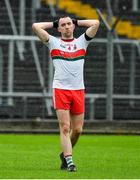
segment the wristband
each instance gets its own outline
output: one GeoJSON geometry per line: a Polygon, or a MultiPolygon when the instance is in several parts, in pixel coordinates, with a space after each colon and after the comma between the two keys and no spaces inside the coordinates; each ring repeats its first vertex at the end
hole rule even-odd
{"type": "Polygon", "coordinates": [[[54,28],[58,28],[58,20],[57,20],[53,22],[53,26],[54,28]]]}
{"type": "Polygon", "coordinates": [[[75,24],[75,26],[78,26],[78,20],[76,19],[72,19],[73,24],[75,24]]]}

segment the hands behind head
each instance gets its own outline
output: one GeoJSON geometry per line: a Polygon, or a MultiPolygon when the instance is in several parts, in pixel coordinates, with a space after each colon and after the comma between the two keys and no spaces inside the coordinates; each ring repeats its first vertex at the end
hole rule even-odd
{"type": "Polygon", "coordinates": [[[57,29],[58,27],[58,20],[55,20],[53,23],[53,27],[57,29]]]}

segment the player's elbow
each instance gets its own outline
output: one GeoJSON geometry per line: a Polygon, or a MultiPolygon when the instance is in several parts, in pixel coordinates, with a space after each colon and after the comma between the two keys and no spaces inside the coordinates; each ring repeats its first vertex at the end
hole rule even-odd
{"type": "Polygon", "coordinates": [[[93,24],[93,26],[95,26],[98,30],[99,24],[100,26],[100,21],[99,20],[95,20],[93,24]]]}
{"type": "Polygon", "coordinates": [[[98,26],[100,25],[100,21],[99,20],[95,20],[98,22],[96,22],[98,26]]]}
{"type": "Polygon", "coordinates": [[[35,32],[37,28],[37,24],[35,23],[33,23],[32,26],[32,30],[35,32]]]}

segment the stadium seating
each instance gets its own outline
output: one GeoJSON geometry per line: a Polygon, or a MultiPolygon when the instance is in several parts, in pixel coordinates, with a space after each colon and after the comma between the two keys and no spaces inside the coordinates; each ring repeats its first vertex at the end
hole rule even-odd
{"type": "MultiPolygon", "coordinates": [[[[87,51],[87,55],[85,65],[85,77],[86,93],[106,93],[106,46],[102,44],[91,43],[87,51]]],[[[14,92],[42,92],[37,73],[30,44],[26,41],[25,46],[24,57],[24,61],[20,61],[18,53],[16,47],[14,54],[15,54],[14,63],[14,92]]],[[[0,117],[10,117],[19,118],[27,116],[29,118],[41,117],[48,118],[55,118],[55,113],[51,116],[48,115],[45,109],[44,99],[39,98],[35,99],[30,97],[28,100],[20,98],[16,98],[14,101],[14,106],[7,105],[7,100],[3,98],[3,103],[0,109],[0,117]]],[[[114,68],[114,93],[119,94],[129,94],[130,65],[130,55],[131,47],[123,45],[122,48],[123,54],[125,57],[125,62],[121,63],[117,52],[114,53],[114,68]]],[[[132,107],[131,102],[127,100],[114,100],[114,119],[138,119],[140,116],[139,106],[139,102],[137,100],[132,107]]],[[[0,34],[13,34],[5,6],[4,1],[2,0],[0,3],[0,34]]],[[[47,49],[39,42],[36,43],[38,52],[41,65],[45,79],[46,85],[47,87],[48,77],[47,78],[48,70],[48,61],[42,57],[45,53],[47,59],[48,53],[47,49]]],[[[36,10],[36,21],[52,21],[57,19],[51,16],[50,10],[48,5],[43,3],[41,7],[36,10]]],[[[4,57],[3,91],[7,91],[7,81],[8,59],[7,53],[8,45],[6,42],[1,42],[0,40],[0,45],[3,51],[4,57]]],[[[105,119],[106,107],[106,103],[105,99],[96,99],[95,102],[95,119],[105,119]]],[[[27,1],[26,8],[26,35],[32,35],[31,24],[32,26],[31,17],[31,5],[30,1],[27,1]]],[[[62,3],[63,9],[56,9],[57,17],[69,13],[73,17],[81,19],[80,14],[82,15],[82,13],[79,9],[79,14],[75,13],[76,9],[75,6],[70,9],[74,10],[70,12],[64,10],[68,4],[73,5],[69,3],[62,3]]],[[[18,31],[19,31],[19,19],[18,14],[19,8],[19,1],[15,0],[11,0],[11,4],[15,19],[18,31]]],[[[123,20],[130,21],[135,25],[139,25],[140,13],[129,13],[123,17],[123,20]]],[[[97,32],[97,37],[105,38],[107,34],[107,31],[101,22],[101,26],[98,33],[97,32]]],[[[81,2],[85,3],[84,8],[95,6],[91,1],[82,0],[79,4],[81,7],[81,2]]],[[[136,74],[135,79],[139,80],[140,75],[138,69],[139,66],[138,57],[136,59],[136,74]]],[[[89,119],[89,113],[90,105],[88,99],[86,102],[86,118],[89,119]]],[[[75,35],[77,38],[83,31],[84,33],[85,28],[76,28],[75,35]]],[[[96,2],[96,6],[100,8],[105,9],[105,3],[100,3],[96,2]]],[[[139,84],[136,84],[135,93],[139,94],[140,90],[139,84]]],[[[48,31],[53,35],[58,36],[59,34],[53,30],[48,31]]],[[[127,38],[126,34],[123,34],[123,30],[121,29],[122,36],[127,38]]],[[[93,15],[96,16],[95,10],[93,15]]]]}

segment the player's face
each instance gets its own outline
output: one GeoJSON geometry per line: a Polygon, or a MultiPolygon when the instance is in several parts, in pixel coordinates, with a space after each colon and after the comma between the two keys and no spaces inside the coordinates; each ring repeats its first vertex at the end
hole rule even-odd
{"type": "Polygon", "coordinates": [[[64,38],[73,38],[73,33],[75,26],[73,23],[71,18],[70,17],[66,17],[64,18],[60,18],[59,23],[58,31],[61,33],[63,39],[64,38]]]}

